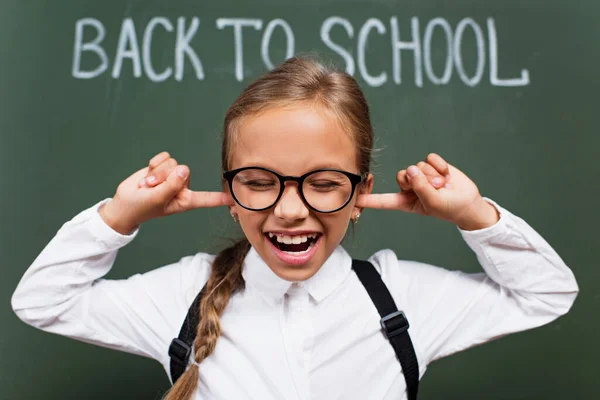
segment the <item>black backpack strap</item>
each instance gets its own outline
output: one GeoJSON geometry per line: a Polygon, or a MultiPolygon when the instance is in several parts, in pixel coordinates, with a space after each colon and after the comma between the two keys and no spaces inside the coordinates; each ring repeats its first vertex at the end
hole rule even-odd
{"type": "Polygon", "coordinates": [[[375,268],[370,262],[361,260],[353,260],[352,267],[371,298],[382,318],[380,322],[383,330],[386,336],[390,342],[401,364],[407,387],[408,400],[416,400],[418,391],[419,379],[419,372],[418,363],[414,348],[408,332],[409,324],[407,319],[403,312],[398,310],[394,301],[380,275],[375,268]]]}
{"type": "Polygon", "coordinates": [[[171,359],[170,364],[170,372],[173,385],[185,371],[187,367],[192,350],[192,346],[195,339],[200,318],[200,311],[199,307],[201,299],[204,295],[206,286],[201,290],[188,310],[186,317],[181,327],[178,337],[172,340],[168,352],[171,359]]]}

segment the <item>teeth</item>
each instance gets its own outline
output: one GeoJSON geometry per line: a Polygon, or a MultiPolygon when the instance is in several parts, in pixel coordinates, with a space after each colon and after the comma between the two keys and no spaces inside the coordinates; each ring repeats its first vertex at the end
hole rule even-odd
{"type": "Polygon", "coordinates": [[[281,235],[275,234],[271,232],[268,232],[269,239],[270,238],[276,237],[277,242],[287,244],[299,244],[307,242],[309,238],[316,239],[317,235],[316,233],[311,234],[307,235],[299,235],[295,236],[281,235]]]}

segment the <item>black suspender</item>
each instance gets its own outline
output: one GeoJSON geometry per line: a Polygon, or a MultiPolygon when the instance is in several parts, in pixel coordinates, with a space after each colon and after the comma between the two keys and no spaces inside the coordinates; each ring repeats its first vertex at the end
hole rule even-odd
{"type": "Polygon", "coordinates": [[[197,333],[197,329],[200,319],[200,310],[199,308],[200,302],[205,293],[206,287],[205,285],[198,294],[189,309],[179,333],[178,338],[173,339],[169,348],[168,353],[170,357],[170,372],[173,385],[186,370],[190,357],[193,343],[197,333]]]}
{"type": "Polygon", "coordinates": [[[369,261],[353,260],[352,266],[359,279],[367,291],[382,318],[380,322],[384,333],[390,342],[400,362],[406,382],[408,398],[410,400],[416,400],[417,398],[419,379],[419,371],[417,358],[408,332],[409,324],[407,319],[403,312],[398,310],[394,301],[380,275],[369,261]]]}
{"type": "MultiPolygon", "coordinates": [[[[371,298],[382,318],[380,322],[383,331],[393,348],[401,365],[407,387],[408,400],[417,400],[419,378],[419,371],[417,358],[408,332],[409,324],[407,319],[403,312],[398,310],[392,297],[374,266],[369,261],[353,260],[352,267],[371,298]]],[[[189,309],[178,336],[171,343],[168,352],[171,359],[170,366],[171,377],[173,384],[182,375],[187,367],[200,318],[199,305],[205,291],[204,287],[197,296],[189,309]]]]}

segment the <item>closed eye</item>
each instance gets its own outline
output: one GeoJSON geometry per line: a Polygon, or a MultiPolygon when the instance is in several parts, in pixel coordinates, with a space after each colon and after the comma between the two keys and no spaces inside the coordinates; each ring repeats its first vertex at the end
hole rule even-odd
{"type": "Polygon", "coordinates": [[[342,186],[339,182],[331,181],[313,181],[315,182],[310,182],[310,186],[312,189],[319,190],[333,190],[342,186]]]}
{"type": "Polygon", "coordinates": [[[274,182],[270,181],[250,180],[249,181],[243,182],[243,185],[248,187],[252,189],[268,189],[273,188],[277,185],[274,182]]]}

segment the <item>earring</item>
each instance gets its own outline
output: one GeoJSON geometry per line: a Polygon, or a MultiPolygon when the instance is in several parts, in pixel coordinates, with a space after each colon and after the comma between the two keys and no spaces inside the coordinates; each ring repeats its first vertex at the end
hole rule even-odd
{"type": "Polygon", "coordinates": [[[360,212],[359,214],[358,212],[354,214],[351,220],[352,220],[353,224],[356,224],[357,223],[360,216],[360,212]]]}
{"type": "Polygon", "coordinates": [[[232,213],[230,214],[236,224],[237,222],[238,224],[239,220],[238,215],[236,213],[232,213]]]}

